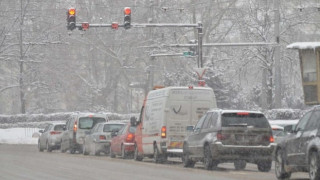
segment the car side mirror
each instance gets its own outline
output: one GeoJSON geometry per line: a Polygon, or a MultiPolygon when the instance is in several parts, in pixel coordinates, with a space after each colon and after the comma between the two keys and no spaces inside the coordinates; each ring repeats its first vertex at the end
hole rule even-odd
{"type": "Polygon", "coordinates": [[[118,131],[112,131],[111,136],[112,138],[118,135],[118,131]]]}
{"type": "Polygon", "coordinates": [[[130,125],[132,126],[136,126],[138,123],[137,118],[133,116],[130,118],[130,125]]]}
{"type": "Polygon", "coordinates": [[[44,133],[44,130],[39,130],[39,133],[44,133]]]}

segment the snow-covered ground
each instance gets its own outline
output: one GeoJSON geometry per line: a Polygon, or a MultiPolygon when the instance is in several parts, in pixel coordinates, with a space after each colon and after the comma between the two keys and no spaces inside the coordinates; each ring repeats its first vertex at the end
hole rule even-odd
{"type": "Polygon", "coordinates": [[[4,143],[7,144],[37,144],[38,140],[38,138],[39,132],[38,134],[39,129],[37,128],[11,128],[7,129],[0,129],[0,144],[4,143]]]}

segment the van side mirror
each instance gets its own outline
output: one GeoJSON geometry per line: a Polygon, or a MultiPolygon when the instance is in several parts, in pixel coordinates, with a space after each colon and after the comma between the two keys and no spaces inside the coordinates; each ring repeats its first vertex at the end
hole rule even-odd
{"type": "Polygon", "coordinates": [[[194,130],[194,126],[187,126],[186,128],[187,132],[193,132],[194,130]]]}

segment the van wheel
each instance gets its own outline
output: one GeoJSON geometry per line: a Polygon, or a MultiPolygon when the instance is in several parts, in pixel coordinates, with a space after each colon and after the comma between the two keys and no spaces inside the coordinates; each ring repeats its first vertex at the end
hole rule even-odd
{"type": "Polygon", "coordinates": [[[156,163],[161,163],[162,162],[159,151],[156,145],[154,145],[153,162],[154,161],[156,163]]]}
{"type": "Polygon", "coordinates": [[[139,156],[138,148],[136,144],[135,145],[134,158],[134,160],[138,161],[142,161],[143,157],[141,156],[139,156]]]}
{"type": "Polygon", "coordinates": [[[311,180],[315,180],[320,179],[320,170],[319,157],[317,153],[318,152],[312,152],[309,159],[309,176],[311,180]]]}
{"type": "Polygon", "coordinates": [[[190,153],[186,145],[184,145],[183,150],[182,160],[184,167],[194,167],[195,163],[196,162],[189,158],[190,153]]]}
{"type": "Polygon", "coordinates": [[[71,150],[70,148],[70,153],[73,154],[75,154],[76,150],[77,149],[72,148],[71,150]]]}
{"type": "Polygon", "coordinates": [[[111,148],[111,145],[110,148],[109,152],[111,152],[109,154],[111,158],[115,158],[116,157],[111,148]]]}
{"type": "Polygon", "coordinates": [[[83,150],[83,155],[89,155],[89,152],[87,152],[85,144],[83,144],[83,148],[82,152],[83,150]]]}
{"type": "Polygon", "coordinates": [[[244,160],[238,160],[234,161],[234,166],[236,170],[242,170],[246,168],[246,161],[244,160]]]}
{"type": "Polygon", "coordinates": [[[204,150],[204,160],[203,158],[204,168],[207,170],[211,170],[215,164],[215,166],[218,164],[214,163],[213,164],[213,160],[211,152],[210,147],[209,145],[205,145],[204,150]]]}
{"type": "Polygon", "coordinates": [[[38,150],[41,152],[43,152],[43,148],[41,148],[40,140],[38,140],[38,150]]]}

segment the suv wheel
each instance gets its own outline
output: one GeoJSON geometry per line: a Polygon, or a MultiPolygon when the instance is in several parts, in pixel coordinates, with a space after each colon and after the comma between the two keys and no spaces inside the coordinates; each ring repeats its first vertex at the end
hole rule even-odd
{"type": "Polygon", "coordinates": [[[194,167],[195,163],[191,158],[190,160],[189,154],[190,156],[190,152],[188,150],[186,145],[184,145],[183,150],[182,160],[184,167],[194,167]]]}
{"type": "Polygon", "coordinates": [[[319,157],[317,153],[318,152],[312,152],[309,159],[309,175],[311,180],[315,180],[320,179],[320,170],[319,157]]]}
{"type": "Polygon", "coordinates": [[[286,172],[284,166],[283,152],[281,149],[276,152],[275,165],[275,173],[277,178],[279,179],[283,179],[290,178],[291,174],[290,172],[286,172]]]}
{"type": "Polygon", "coordinates": [[[214,167],[212,166],[217,166],[217,163],[213,163],[213,160],[211,152],[210,147],[209,145],[205,145],[204,150],[204,157],[203,164],[204,162],[204,167],[206,170],[210,170],[214,167]]]}
{"type": "Polygon", "coordinates": [[[111,152],[109,154],[111,158],[115,158],[116,156],[113,152],[111,148],[111,145],[110,148],[109,152],[111,152]]]}
{"type": "Polygon", "coordinates": [[[135,145],[134,158],[134,160],[138,161],[142,161],[143,157],[141,156],[139,156],[138,148],[136,144],[135,145]]]}
{"type": "Polygon", "coordinates": [[[244,160],[238,160],[234,161],[234,166],[236,170],[242,170],[246,168],[246,161],[244,160]]]}
{"type": "Polygon", "coordinates": [[[52,150],[48,142],[46,142],[46,146],[47,152],[52,152],[52,150]]]}
{"type": "Polygon", "coordinates": [[[271,160],[268,160],[264,161],[259,161],[257,164],[258,170],[262,172],[269,172],[271,168],[272,164],[272,161],[271,160]]]}

